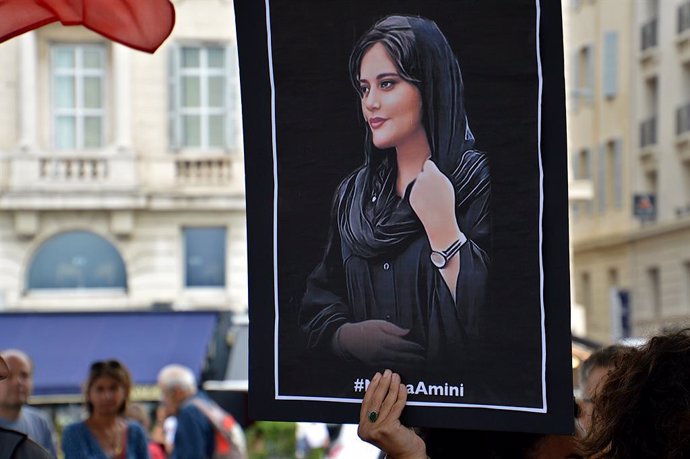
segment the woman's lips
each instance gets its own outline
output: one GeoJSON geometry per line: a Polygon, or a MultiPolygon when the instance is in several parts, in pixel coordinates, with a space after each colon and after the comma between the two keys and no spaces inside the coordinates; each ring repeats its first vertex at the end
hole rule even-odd
{"type": "Polygon", "coordinates": [[[369,119],[369,123],[372,129],[376,129],[378,128],[387,121],[387,119],[378,117],[374,117],[369,119]]]}

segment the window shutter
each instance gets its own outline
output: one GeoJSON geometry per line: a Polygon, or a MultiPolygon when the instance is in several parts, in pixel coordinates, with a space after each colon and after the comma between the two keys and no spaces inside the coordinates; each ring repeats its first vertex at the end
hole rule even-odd
{"type": "MultiPolygon", "coordinates": [[[[593,181],[593,177],[592,164],[593,160],[592,157],[592,153],[590,149],[585,149],[584,159],[585,163],[583,169],[585,172],[585,176],[584,178],[588,180],[593,181]]],[[[589,200],[588,199],[586,208],[588,214],[592,214],[593,210],[593,198],[589,200]]]]}
{"type": "Polygon", "coordinates": [[[226,147],[232,150],[240,147],[241,131],[240,118],[241,120],[240,103],[239,78],[239,69],[236,43],[234,42],[226,47],[226,67],[225,71],[226,79],[226,127],[226,147]]]}
{"type": "Polygon", "coordinates": [[[599,145],[599,156],[597,190],[597,195],[598,209],[600,213],[604,213],[606,210],[607,197],[606,194],[606,152],[607,154],[606,144],[599,145]]]}
{"type": "Polygon", "coordinates": [[[580,86],[581,82],[579,80],[579,51],[574,51],[572,58],[573,66],[572,89],[571,98],[573,107],[573,110],[578,110],[579,99],[580,93],[580,86]]]}
{"type": "Polygon", "coordinates": [[[617,209],[622,209],[623,205],[623,163],[622,140],[616,138],[613,145],[614,149],[613,153],[614,155],[613,165],[614,169],[613,173],[614,185],[614,207],[617,209]]]}
{"type": "Polygon", "coordinates": [[[587,96],[590,101],[594,95],[594,58],[593,45],[586,45],[586,78],[587,96]]]}
{"type": "Polygon", "coordinates": [[[612,98],[616,96],[617,90],[618,66],[618,58],[617,54],[618,42],[618,35],[616,31],[607,31],[604,36],[603,70],[603,92],[605,97],[612,98]]]}
{"type": "Polygon", "coordinates": [[[580,178],[581,164],[580,153],[572,155],[571,162],[571,166],[572,172],[571,177],[575,180],[581,179],[580,178]]]}
{"type": "Polygon", "coordinates": [[[179,110],[180,85],[179,82],[179,47],[176,43],[169,47],[168,58],[168,77],[169,81],[168,88],[168,127],[169,145],[171,150],[175,151],[179,150],[181,143],[180,139],[181,133],[179,110]]]}
{"type": "MultiPolygon", "coordinates": [[[[578,151],[578,153],[571,156],[571,167],[572,171],[571,176],[573,180],[577,180],[581,178],[581,164],[582,160],[581,155],[578,151]]],[[[573,201],[571,207],[572,218],[577,218],[580,211],[580,203],[576,201],[573,201]]]]}

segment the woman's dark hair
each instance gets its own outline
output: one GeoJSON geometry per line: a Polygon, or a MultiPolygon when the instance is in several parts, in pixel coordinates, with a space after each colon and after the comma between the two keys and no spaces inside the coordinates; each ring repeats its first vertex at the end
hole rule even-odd
{"type": "Polygon", "coordinates": [[[591,432],[583,441],[583,453],[600,458],[614,459],[643,458],[690,458],[690,328],[679,332],[652,338],[644,347],[627,352],[610,372],[604,385],[594,401],[594,407],[591,432]]]}
{"type": "MultiPolygon", "coordinates": [[[[402,78],[414,85],[420,90],[422,101],[422,118],[431,150],[433,160],[443,172],[452,177],[462,152],[472,147],[474,143],[474,138],[468,126],[464,103],[464,87],[457,59],[444,35],[433,21],[420,17],[395,15],[383,18],[364,34],[355,45],[350,57],[349,68],[351,81],[357,92],[361,96],[359,76],[362,59],[368,50],[377,43],[381,43],[396,66],[402,78]]],[[[367,156],[367,163],[379,164],[386,155],[378,154],[376,147],[372,144],[370,131],[367,127],[365,145],[367,156]]],[[[393,153],[394,149],[389,149],[387,153],[393,153]]]]}
{"type": "Polygon", "coordinates": [[[86,404],[89,415],[93,413],[93,405],[88,399],[88,394],[97,379],[104,377],[110,378],[114,380],[124,388],[125,394],[125,398],[122,404],[118,410],[118,414],[124,414],[126,409],[132,384],[130,374],[128,370],[122,363],[117,360],[109,360],[97,361],[93,363],[90,368],[88,377],[84,387],[86,404]]]}
{"type": "Polygon", "coordinates": [[[360,88],[359,76],[362,59],[368,50],[376,43],[381,43],[395,64],[402,78],[416,86],[421,90],[420,83],[419,64],[415,50],[415,37],[409,22],[407,18],[402,16],[390,16],[378,22],[358,41],[350,56],[350,79],[355,89],[358,93],[360,88]]]}
{"type": "MultiPolygon", "coordinates": [[[[425,18],[410,16],[389,16],[380,20],[359,39],[352,51],[349,64],[351,80],[361,97],[359,77],[362,58],[375,43],[381,43],[395,63],[402,78],[416,86],[420,91],[422,102],[422,120],[431,152],[431,159],[453,184],[458,214],[469,219],[468,205],[479,202],[487,207],[490,191],[488,162],[484,154],[473,149],[475,139],[469,127],[464,106],[464,89],[458,62],[446,38],[434,22],[425,18]]],[[[334,215],[337,219],[341,235],[355,254],[364,258],[371,258],[395,250],[395,246],[403,246],[422,231],[421,223],[410,207],[400,207],[395,186],[397,171],[395,148],[379,149],[373,144],[369,126],[365,130],[365,163],[341,183],[334,201],[334,215]]],[[[486,224],[476,231],[473,223],[460,221],[461,228],[469,232],[468,237],[483,248],[488,248],[490,235],[486,224]]]]}

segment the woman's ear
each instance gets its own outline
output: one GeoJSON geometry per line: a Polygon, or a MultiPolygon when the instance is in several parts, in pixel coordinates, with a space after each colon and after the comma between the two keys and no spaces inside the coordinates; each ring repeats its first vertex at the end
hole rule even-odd
{"type": "Polygon", "coordinates": [[[0,380],[2,380],[7,379],[10,375],[10,370],[7,364],[4,359],[0,355],[0,380]]]}

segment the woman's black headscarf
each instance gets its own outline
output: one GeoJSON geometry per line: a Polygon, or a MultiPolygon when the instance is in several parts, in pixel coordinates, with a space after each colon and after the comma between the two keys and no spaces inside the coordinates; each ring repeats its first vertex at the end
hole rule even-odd
{"type": "MultiPolygon", "coordinates": [[[[455,190],[457,209],[489,186],[488,176],[483,184],[470,179],[478,167],[482,167],[487,158],[472,149],[475,140],[469,127],[464,106],[463,84],[458,62],[444,35],[433,21],[421,17],[389,16],[376,23],[356,44],[350,59],[350,71],[353,84],[359,90],[359,75],[362,56],[376,43],[382,43],[397,66],[402,77],[419,88],[422,99],[423,121],[431,150],[431,158],[439,168],[452,182],[455,190]]],[[[424,228],[408,203],[410,184],[401,202],[396,193],[396,168],[395,149],[380,150],[373,145],[368,126],[365,141],[366,163],[344,181],[336,197],[335,207],[340,233],[356,255],[367,258],[375,257],[396,247],[410,242],[424,228]]]]}

